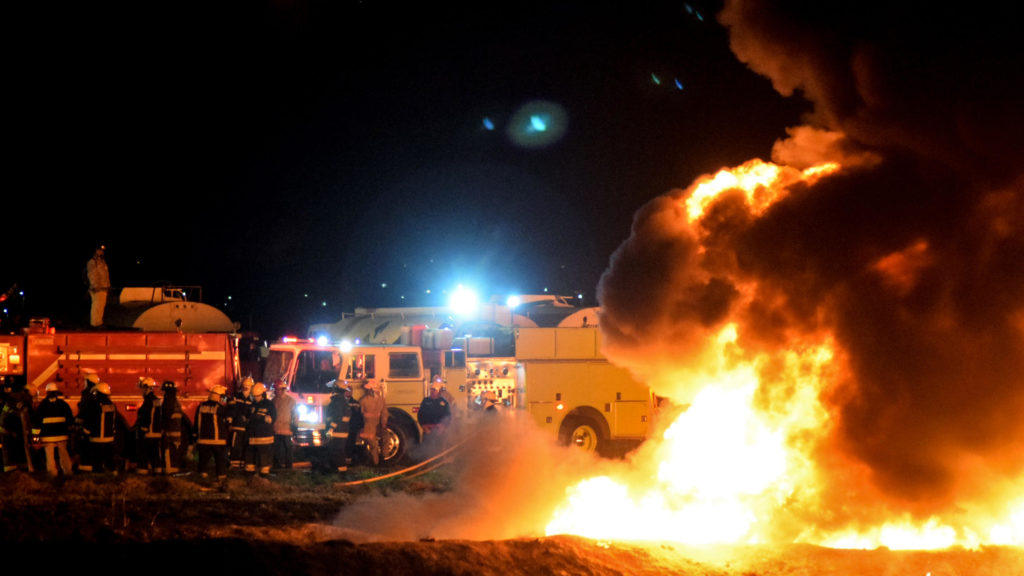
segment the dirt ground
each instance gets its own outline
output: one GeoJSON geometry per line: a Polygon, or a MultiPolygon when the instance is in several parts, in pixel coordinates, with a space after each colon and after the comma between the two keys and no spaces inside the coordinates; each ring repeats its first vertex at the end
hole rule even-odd
{"type": "Polygon", "coordinates": [[[736,576],[856,574],[934,576],[1012,576],[1024,573],[1024,550],[1009,547],[935,552],[843,551],[804,546],[766,548],[690,549],[672,544],[638,544],[598,542],[568,536],[479,540],[407,539],[391,541],[367,538],[355,528],[338,522],[339,513],[369,498],[404,506],[411,499],[424,499],[450,491],[452,478],[443,471],[367,484],[371,470],[340,477],[301,469],[277,472],[272,478],[250,478],[239,472],[219,486],[188,477],[140,477],[133,474],[77,476],[61,482],[17,471],[0,477],[0,529],[5,549],[47,566],[46,573],[96,567],[102,574],[180,574],[184,573],[266,575],[408,574],[429,575],[514,574],[533,575],[640,575],[671,574],[736,576]]]}

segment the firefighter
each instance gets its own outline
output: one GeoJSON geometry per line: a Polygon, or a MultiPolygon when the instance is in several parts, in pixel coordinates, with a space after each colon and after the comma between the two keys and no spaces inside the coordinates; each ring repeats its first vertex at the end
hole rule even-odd
{"type": "Polygon", "coordinates": [[[363,422],[360,438],[365,442],[372,464],[377,467],[380,463],[381,439],[384,431],[387,427],[388,414],[385,400],[378,388],[378,384],[371,380],[364,384],[364,394],[359,401],[363,422]]]}
{"type": "Polygon", "coordinates": [[[268,398],[266,387],[263,383],[255,383],[252,388],[253,408],[247,426],[245,470],[250,473],[265,476],[269,475],[272,462],[272,451],[274,439],[274,424],[276,413],[273,402],[268,398]]]}
{"type": "Polygon", "coordinates": [[[94,387],[94,400],[86,405],[86,412],[83,416],[83,431],[88,437],[88,446],[84,464],[80,465],[79,469],[87,472],[97,472],[110,471],[117,474],[115,447],[117,424],[117,410],[110,398],[111,389],[107,383],[101,382],[94,387]]]}
{"type": "Polygon", "coordinates": [[[90,325],[94,328],[102,328],[107,295],[110,288],[109,271],[104,256],[106,247],[101,245],[95,249],[93,256],[86,264],[85,271],[91,303],[90,314],[90,325]]]}
{"type": "Polygon", "coordinates": [[[46,395],[42,402],[38,405],[33,416],[32,435],[37,438],[43,449],[45,455],[46,469],[49,475],[55,477],[62,473],[65,477],[72,475],[72,464],[67,447],[74,418],[70,405],[62,398],[58,385],[54,382],[50,382],[45,386],[46,395]]]}
{"type": "Polygon", "coordinates": [[[351,450],[350,433],[354,437],[356,432],[351,427],[351,418],[352,414],[350,404],[351,386],[346,383],[339,383],[333,380],[330,385],[332,389],[332,395],[330,401],[325,410],[324,419],[326,433],[328,434],[328,464],[333,471],[340,472],[346,472],[351,460],[351,450]]]}
{"type": "Polygon", "coordinates": [[[417,420],[424,432],[424,443],[428,450],[436,450],[444,447],[447,429],[451,421],[451,410],[449,402],[441,396],[442,383],[438,377],[431,385],[429,395],[423,398],[417,413],[417,420]]]}
{"type": "Polygon", "coordinates": [[[246,377],[241,383],[240,387],[228,402],[227,416],[230,429],[230,449],[229,460],[230,466],[239,468],[243,467],[246,452],[247,424],[252,411],[253,403],[251,393],[254,383],[252,377],[246,377]]]}
{"type": "Polygon", "coordinates": [[[98,374],[94,370],[84,369],[84,385],[79,397],[76,408],[76,419],[73,425],[73,429],[69,447],[75,464],[80,467],[84,463],[88,468],[87,455],[89,448],[89,441],[88,434],[84,432],[84,414],[92,411],[90,407],[95,401],[95,390],[100,381],[98,374]]]}
{"type": "Polygon", "coordinates": [[[3,468],[4,473],[18,469],[26,469],[30,472],[34,472],[34,467],[31,448],[31,438],[33,402],[32,394],[28,392],[22,384],[16,384],[12,377],[6,377],[3,384],[3,405],[0,409],[0,442],[2,442],[3,468]]]}
{"type": "Polygon", "coordinates": [[[143,394],[143,401],[138,411],[135,426],[137,453],[137,473],[143,475],[163,473],[164,467],[161,451],[162,433],[162,415],[161,410],[162,400],[156,393],[156,382],[150,377],[140,377],[138,385],[143,394]]]}
{"type": "Polygon", "coordinates": [[[344,382],[342,388],[344,397],[347,402],[350,416],[348,440],[346,447],[346,461],[351,463],[356,453],[356,448],[359,440],[359,436],[364,424],[360,403],[353,396],[351,384],[344,382]]]}
{"type": "Polygon", "coordinates": [[[189,445],[190,433],[190,422],[177,398],[177,384],[171,380],[163,381],[162,388],[164,394],[161,405],[161,425],[162,429],[161,444],[161,452],[165,474],[175,474],[181,471],[189,445]]]}
{"type": "Polygon", "coordinates": [[[223,385],[215,385],[210,390],[208,399],[198,405],[194,416],[197,453],[197,472],[201,478],[206,479],[208,475],[206,469],[208,464],[212,459],[217,481],[226,481],[228,466],[228,444],[229,428],[227,422],[225,399],[226,389],[223,385]]]}
{"type": "Polygon", "coordinates": [[[276,416],[274,426],[273,459],[276,467],[284,469],[292,469],[294,449],[293,436],[297,422],[295,399],[287,393],[287,385],[280,380],[275,383],[273,403],[275,408],[276,416]]]}

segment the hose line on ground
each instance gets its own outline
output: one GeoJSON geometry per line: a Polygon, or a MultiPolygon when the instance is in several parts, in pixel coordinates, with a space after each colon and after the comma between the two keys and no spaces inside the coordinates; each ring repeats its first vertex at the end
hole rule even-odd
{"type": "Polygon", "coordinates": [[[428,459],[403,469],[370,478],[345,482],[337,483],[336,486],[344,487],[368,484],[407,474],[412,471],[425,468],[410,476],[413,477],[418,476],[434,470],[448,463],[449,462],[441,460],[463,446],[469,439],[465,439],[451,447],[428,459]]]}

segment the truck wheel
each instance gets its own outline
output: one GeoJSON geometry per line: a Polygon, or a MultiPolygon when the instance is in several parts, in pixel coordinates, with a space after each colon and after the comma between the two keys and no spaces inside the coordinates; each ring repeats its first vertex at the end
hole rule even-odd
{"type": "Polygon", "coordinates": [[[409,450],[409,434],[400,423],[392,423],[390,421],[382,439],[381,459],[383,463],[391,464],[403,461],[409,450]]]}
{"type": "Polygon", "coordinates": [[[560,440],[561,444],[588,452],[596,452],[601,448],[603,441],[598,426],[589,419],[578,417],[574,417],[563,423],[560,435],[560,440]]]}

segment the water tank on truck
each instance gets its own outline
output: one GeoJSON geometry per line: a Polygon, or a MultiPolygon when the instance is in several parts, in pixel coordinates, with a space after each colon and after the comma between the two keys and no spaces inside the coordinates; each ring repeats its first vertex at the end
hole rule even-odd
{"type": "Polygon", "coordinates": [[[164,286],[160,287],[126,287],[121,289],[117,302],[107,308],[104,317],[104,323],[111,328],[134,329],[148,332],[183,332],[194,333],[217,332],[236,332],[240,327],[234,322],[223,312],[214,307],[201,302],[201,288],[192,286],[164,286]],[[187,297],[191,294],[197,296],[193,301],[187,297]]]}

